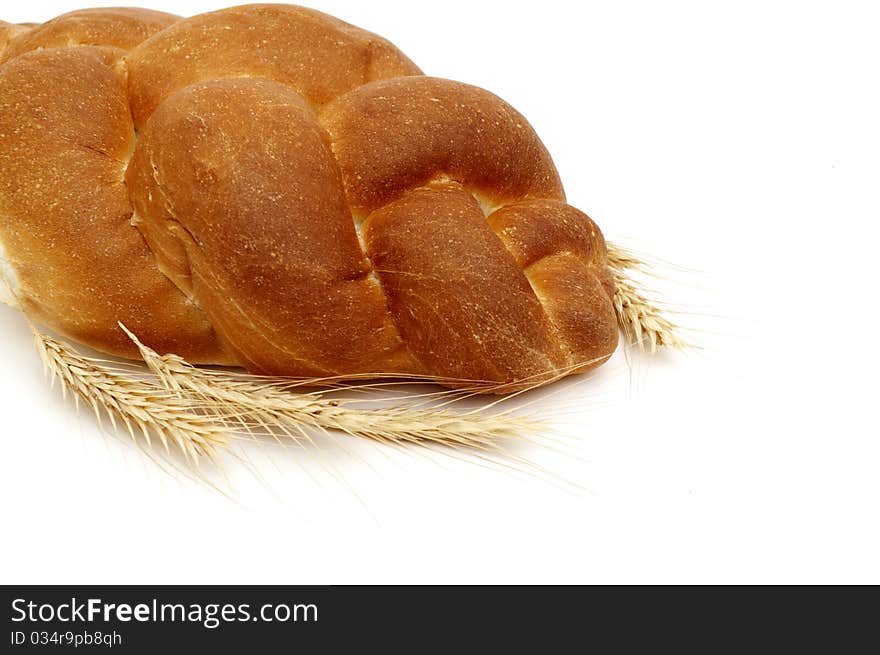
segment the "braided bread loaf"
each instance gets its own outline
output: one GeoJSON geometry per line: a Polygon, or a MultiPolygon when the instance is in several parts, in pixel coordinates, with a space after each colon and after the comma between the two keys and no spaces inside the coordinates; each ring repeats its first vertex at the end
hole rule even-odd
{"type": "Polygon", "coordinates": [[[392,373],[499,382],[546,378],[595,366],[613,354],[618,339],[604,240],[595,223],[568,204],[550,155],[523,116],[492,93],[461,83],[427,77],[388,41],[315,11],[284,5],[249,5],[183,19],[140,9],[97,9],[70,13],[38,26],[0,25],[0,271],[27,315],[84,344],[112,354],[135,358],[138,352],[117,325],[120,320],[154,350],[176,353],[196,363],[234,365],[268,375],[312,376],[392,373]]]}

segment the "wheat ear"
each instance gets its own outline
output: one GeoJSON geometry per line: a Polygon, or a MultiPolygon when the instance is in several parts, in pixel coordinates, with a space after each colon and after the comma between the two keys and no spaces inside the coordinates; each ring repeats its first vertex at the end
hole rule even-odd
{"type": "Polygon", "coordinates": [[[32,326],[34,341],[49,377],[60,381],[63,394],[71,393],[77,401],[82,401],[92,409],[100,423],[102,412],[107,415],[115,428],[120,421],[134,441],[140,433],[150,445],[151,435],[157,435],[168,451],[173,443],[180,449],[188,460],[195,462],[203,454],[214,460],[219,449],[227,444],[222,427],[215,424],[211,418],[195,411],[192,404],[170,393],[161,385],[130,372],[113,367],[110,362],[84,357],[64,343],[40,332],[32,326]]]}
{"type": "Polygon", "coordinates": [[[615,289],[613,301],[619,325],[630,345],[635,345],[644,350],[647,344],[653,354],[658,347],[685,348],[690,345],[680,336],[681,328],[664,315],[663,311],[641,291],[631,276],[633,270],[644,270],[648,267],[640,258],[622,247],[607,243],[608,265],[612,273],[615,289]]]}
{"type": "MultiPolygon", "coordinates": [[[[319,393],[294,393],[289,390],[290,380],[273,381],[245,374],[233,374],[197,368],[174,354],[160,355],[139,341],[136,336],[121,324],[122,328],[138,347],[145,363],[167,389],[182,396],[201,400],[229,429],[263,430],[275,435],[283,435],[298,441],[309,438],[309,431],[336,431],[382,443],[436,445],[467,449],[496,450],[502,441],[533,432],[540,426],[537,421],[507,412],[478,412],[460,413],[438,408],[420,408],[405,404],[365,409],[343,400],[331,399],[319,393]]],[[[297,381],[298,386],[309,386],[307,381],[297,381]]]]}

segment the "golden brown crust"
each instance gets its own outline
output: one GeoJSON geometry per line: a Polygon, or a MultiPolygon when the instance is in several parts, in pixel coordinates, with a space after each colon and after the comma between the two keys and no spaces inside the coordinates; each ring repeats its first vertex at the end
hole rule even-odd
{"type": "Polygon", "coordinates": [[[618,332],[612,300],[614,292],[613,280],[607,266],[607,254],[603,236],[597,225],[585,214],[565,203],[549,200],[529,200],[502,207],[488,217],[488,222],[525,274],[557,331],[558,341],[566,353],[566,363],[581,370],[597,366],[615,351],[618,340],[618,332]]]}
{"type": "Polygon", "coordinates": [[[34,29],[0,24],[0,57],[7,56],[0,73],[0,276],[14,275],[11,283],[26,313],[85,344],[116,354],[135,356],[134,349],[116,322],[121,320],[151,347],[202,363],[238,364],[258,373],[304,376],[398,373],[494,382],[539,381],[596,365],[612,354],[618,342],[602,232],[587,216],[568,205],[550,155],[524,117],[492,93],[464,84],[425,76],[386,40],[310,9],[276,5],[250,5],[185,19],[139,10],[90,10],[66,15],[34,29]],[[122,48],[80,45],[91,41],[122,48]]]}
{"type": "Polygon", "coordinates": [[[403,346],[385,310],[384,300],[361,250],[345,199],[337,168],[325,136],[304,99],[284,85],[266,79],[231,78],[192,85],[170,96],[157,111],[142,134],[127,175],[141,227],[165,270],[184,289],[191,288],[225,339],[249,369],[265,373],[319,375],[405,370],[394,359],[403,346]]]}
{"type": "Polygon", "coordinates": [[[87,9],[70,12],[30,29],[22,30],[12,39],[5,52],[2,47],[2,37],[0,37],[0,63],[24,53],[43,48],[67,47],[77,45],[110,46],[127,50],[178,20],[177,16],[152,10],[124,7],[87,9]]]}
{"type": "Polygon", "coordinates": [[[10,43],[17,37],[30,30],[32,26],[19,24],[11,24],[0,20],[0,63],[6,60],[6,53],[10,43]]]}
{"type": "Polygon", "coordinates": [[[421,74],[419,69],[404,55],[386,40],[317,11],[295,6],[259,4],[237,7],[199,15],[180,22],[143,43],[127,56],[130,71],[129,90],[135,124],[140,127],[163,100],[176,90],[193,83],[220,77],[265,77],[288,85],[302,95],[311,105],[320,105],[364,83],[384,77],[421,74]]]}
{"type": "Polygon", "coordinates": [[[16,272],[21,301],[28,314],[72,338],[111,353],[132,356],[137,352],[114,324],[119,320],[168,351],[181,351],[198,361],[230,361],[216,344],[210,323],[202,312],[158,272],[153,254],[130,224],[131,209],[123,180],[128,156],[134,145],[134,135],[122,81],[112,67],[121,52],[105,48],[84,47],[41,50],[21,55],[0,68],[0,171],[0,236],[7,258],[16,272]]]}
{"type": "Polygon", "coordinates": [[[438,376],[455,379],[506,382],[532,377],[556,369],[564,363],[545,315],[526,278],[487,223],[474,197],[457,185],[444,185],[412,192],[371,214],[364,227],[367,250],[385,289],[391,312],[404,338],[426,371],[438,376]]]}
{"type": "Polygon", "coordinates": [[[339,98],[320,112],[321,121],[333,140],[335,153],[345,181],[349,203],[355,212],[367,213],[392,201],[405,191],[439,177],[452,179],[483,195],[490,204],[499,205],[531,197],[565,200],[562,185],[549,153],[524,117],[498,97],[482,89],[454,81],[425,77],[391,79],[365,85],[339,98]]]}

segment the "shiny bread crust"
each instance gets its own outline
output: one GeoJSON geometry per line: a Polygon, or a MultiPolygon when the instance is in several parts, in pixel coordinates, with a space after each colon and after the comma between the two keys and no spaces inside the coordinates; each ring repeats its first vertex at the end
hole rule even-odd
{"type": "Polygon", "coordinates": [[[288,376],[407,375],[504,383],[542,381],[595,366],[610,357],[618,344],[613,293],[602,232],[589,217],[568,204],[552,158],[526,119],[496,95],[459,82],[427,77],[389,41],[313,10],[283,5],[247,5],[184,19],[136,8],[76,11],[38,26],[0,25],[0,269],[27,315],[86,345],[114,355],[137,357],[136,351],[117,324],[119,320],[157,351],[176,353],[196,363],[240,366],[257,373],[288,376]]]}

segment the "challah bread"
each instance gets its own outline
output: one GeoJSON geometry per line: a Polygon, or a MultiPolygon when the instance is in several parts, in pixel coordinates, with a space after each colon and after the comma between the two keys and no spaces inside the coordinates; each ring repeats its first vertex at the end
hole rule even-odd
{"type": "Polygon", "coordinates": [[[293,376],[400,374],[507,383],[548,379],[597,365],[614,353],[618,336],[604,241],[596,224],[568,204],[550,155],[524,117],[491,93],[465,84],[427,77],[388,41],[315,11],[283,5],[249,5],[184,19],[140,10],[87,10],[30,29],[0,24],[0,243],[6,264],[0,268],[26,314],[82,343],[111,354],[137,358],[137,349],[117,326],[120,320],[151,348],[180,355],[195,363],[237,365],[258,373],[293,376]]]}

